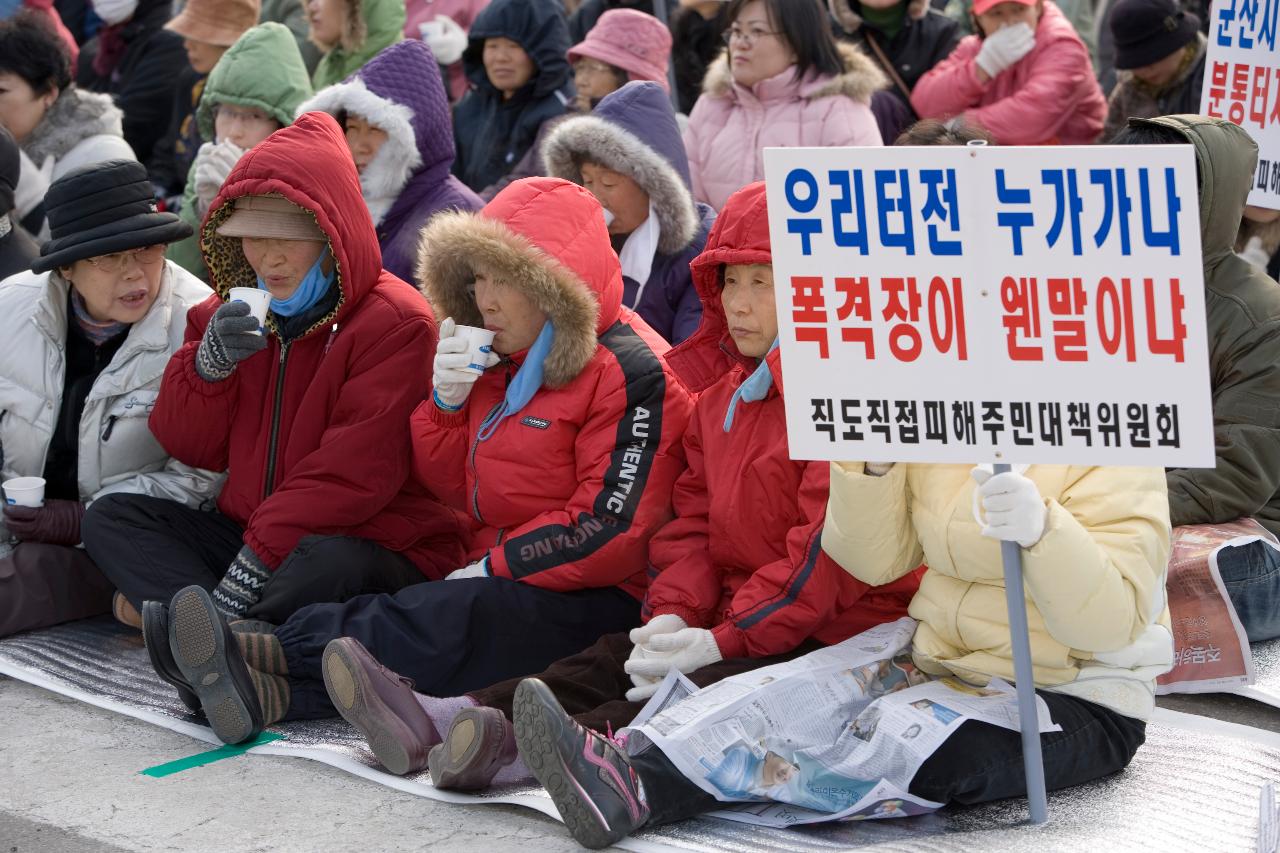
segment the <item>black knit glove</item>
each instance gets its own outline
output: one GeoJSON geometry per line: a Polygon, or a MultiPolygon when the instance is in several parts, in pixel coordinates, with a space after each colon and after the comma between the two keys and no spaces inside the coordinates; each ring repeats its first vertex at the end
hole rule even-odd
{"type": "Polygon", "coordinates": [[[226,379],[232,374],[237,363],[263,350],[267,345],[266,337],[258,333],[259,327],[257,320],[250,315],[250,307],[246,302],[234,301],[223,304],[211,318],[198,349],[195,364],[196,373],[207,382],[218,382],[226,379]]]}
{"type": "Polygon", "coordinates": [[[261,599],[265,585],[271,576],[270,571],[252,549],[244,545],[231,564],[220,583],[211,593],[216,608],[230,620],[243,619],[250,608],[257,604],[261,599]]]}

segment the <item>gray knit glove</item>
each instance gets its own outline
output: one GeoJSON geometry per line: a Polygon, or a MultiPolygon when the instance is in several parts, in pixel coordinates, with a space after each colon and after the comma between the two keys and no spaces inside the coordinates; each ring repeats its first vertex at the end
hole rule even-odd
{"type": "Polygon", "coordinates": [[[271,576],[270,571],[249,546],[243,546],[231,564],[222,580],[212,592],[212,597],[216,608],[230,620],[243,619],[250,608],[260,601],[265,585],[271,576]]]}
{"type": "Polygon", "coordinates": [[[250,307],[246,302],[234,301],[223,304],[211,318],[198,349],[195,364],[196,373],[207,382],[218,382],[226,379],[232,374],[237,363],[265,349],[267,345],[266,337],[258,333],[259,326],[257,320],[250,315],[250,307]]]}

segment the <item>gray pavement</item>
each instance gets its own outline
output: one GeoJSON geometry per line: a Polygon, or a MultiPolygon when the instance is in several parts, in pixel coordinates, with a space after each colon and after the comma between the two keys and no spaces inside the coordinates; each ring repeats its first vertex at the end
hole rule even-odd
{"type": "Polygon", "coordinates": [[[139,775],[139,771],[211,748],[185,736],[103,710],[0,676],[0,853],[70,853],[74,851],[189,851],[193,853],[314,853],[318,851],[482,851],[486,853],[536,853],[580,850],[558,823],[532,811],[508,806],[458,806],[395,791],[312,761],[266,756],[239,756],[158,779],[139,775]]]}

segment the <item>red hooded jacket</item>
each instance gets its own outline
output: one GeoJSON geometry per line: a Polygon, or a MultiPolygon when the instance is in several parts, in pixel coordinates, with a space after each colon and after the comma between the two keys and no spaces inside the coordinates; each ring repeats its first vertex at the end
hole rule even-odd
{"type": "Polygon", "coordinates": [[[484,323],[469,287],[474,280],[472,264],[482,265],[512,287],[519,287],[548,318],[555,336],[543,359],[531,355],[538,347],[509,356],[479,377],[462,411],[448,414],[429,399],[418,410],[413,420],[415,469],[418,480],[475,519],[469,558],[488,557],[491,574],[558,591],[618,585],[639,598],[645,586],[648,538],[671,517],[671,490],[683,463],[680,440],[692,409],[688,393],[661,358],[669,347],[639,316],[621,305],[623,286],[618,258],[611,248],[600,205],[584,188],[557,178],[531,178],[512,183],[478,213],[441,213],[424,229],[418,275],[438,316],[476,327],[484,323]],[[480,428],[523,386],[528,400],[488,433],[480,428]],[[530,384],[531,368],[541,363],[541,382],[530,384]]]}
{"type": "Polygon", "coordinates": [[[792,461],[788,452],[779,349],[765,356],[773,383],[762,400],[737,402],[731,429],[725,430],[726,413],[736,390],[759,368],[757,361],[741,355],[729,335],[720,296],[720,269],[727,264],[771,264],[771,253],[764,183],[754,183],[730,196],[709,237],[706,250],[692,262],[693,281],[704,306],[699,331],[668,354],[668,362],[694,391],[701,391],[684,442],[688,465],[676,483],[673,501],[677,517],[653,537],[649,556],[658,573],[647,594],[647,616],[674,613],[691,626],[711,629],[723,658],[762,657],[788,652],[809,638],[831,645],[874,626],[903,617],[919,582],[917,572],[882,587],[870,587],[852,577],[820,550],[829,485],[829,465],[824,462],[792,461]]]}
{"type": "Polygon", "coordinates": [[[274,570],[306,534],[333,534],[365,538],[410,557],[428,578],[439,578],[461,563],[465,522],[411,480],[409,416],[427,394],[438,330],[428,304],[414,288],[382,269],[378,242],[342,132],[330,115],[311,112],[246,153],[229,175],[202,225],[202,249],[216,292],[223,295],[234,286],[256,286],[256,277],[241,251],[239,239],[217,235],[214,230],[232,213],[232,200],[245,195],[278,193],[313,213],[336,261],[342,296],[333,312],[285,345],[272,328],[266,349],[240,363],[226,381],[207,383],[195,370],[196,351],[210,317],[223,302],[215,295],[190,311],[186,343],[170,360],[149,425],[166,451],[188,465],[230,473],[217,503],[220,511],[245,527],[244,543],[274,570]]]}

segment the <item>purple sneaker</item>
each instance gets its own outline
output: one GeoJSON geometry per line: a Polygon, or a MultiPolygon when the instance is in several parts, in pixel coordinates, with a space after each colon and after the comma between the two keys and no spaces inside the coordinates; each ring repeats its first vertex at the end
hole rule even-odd
{"type": "Polygon", "coordinates": [[[516,759],[516,751],[512,725],[499,710],[487,707],[474,707],[461,710],[455,717],[443,742],[432,749],[429,755],[429,767],[432,783],[438,789],[473,791],[487,789],[499,771],[516,759]]]}
{"type": "Polygon", "coordinates": [[[642,786],[626,755],[609,739],[585,728],[568,716],[545,683],[534,677],[520,682],[515,694],[513,715],[519,754],[529,769],[549,793],[570,833],[583,846],[593,849],[608,847],[645,825],[649,811],[642,798],[642,786]]]}
{"type": "Polygon", "coordinates": [[[412,688],[412,682],[384,667],[354,638],[339,638],[328,642],[322,657],[323,678],[328,695],[342,717],[359,730],[380,762],[393,774],[404,775],[425,769],[429,750],[441,740],[432,722],[418,702],[412,688]]]}

